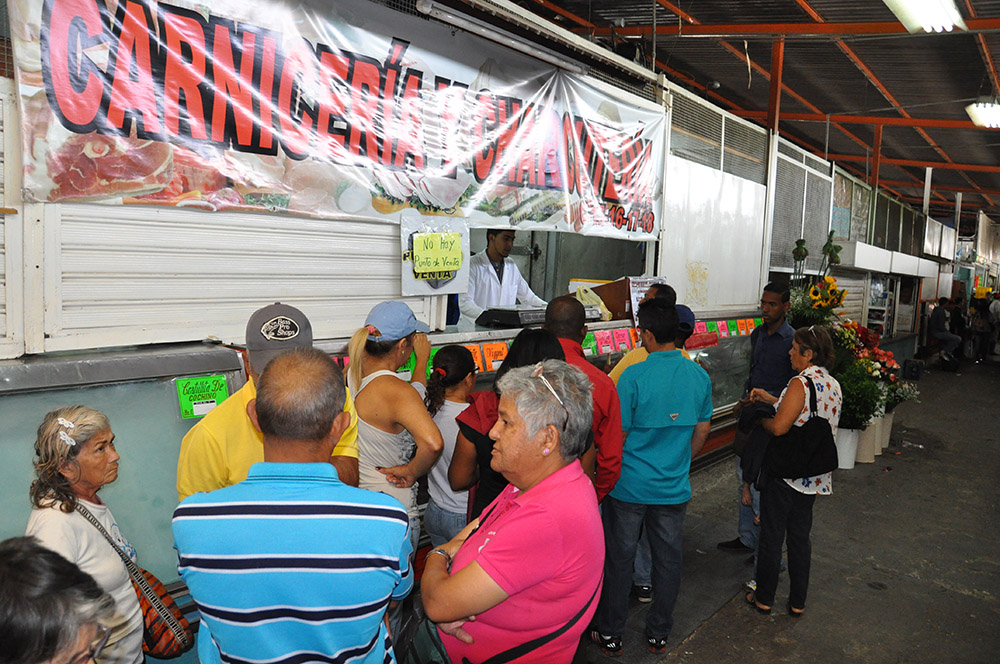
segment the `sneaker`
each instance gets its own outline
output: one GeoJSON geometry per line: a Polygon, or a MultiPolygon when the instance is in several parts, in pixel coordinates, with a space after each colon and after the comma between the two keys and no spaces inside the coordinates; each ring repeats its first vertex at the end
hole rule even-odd
{"type": "Polygon", "coordinates": [[[649,651],[652,653],[662,653],[666,652],[667,639],[650,636],[647,633],[646,639],[649,651]]]}
{"type": "Polygon", "coordinates": [[[636,594],[639,602],[644,603],[648,603],[652,602],[652,587],[649,585],[639,585],[635,587],[636,594]]]}
{"type": "Polygon", "coordinates": [[[622,651],[622,641],[621,637],[607,636],[595,629],[590,631],[590,637],[593,642],[599,646],[604,654],[608,656],[615,657],[620,655],[622,651]]]}

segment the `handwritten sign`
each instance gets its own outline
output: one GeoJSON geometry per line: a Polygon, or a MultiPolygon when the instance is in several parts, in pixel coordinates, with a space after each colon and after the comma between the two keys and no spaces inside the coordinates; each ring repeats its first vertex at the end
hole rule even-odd
{"type": "Polygon", "coordinates": [[[224,374],[186,378],[180,378],[176,380],[177,391],[182,419],[191,419],[203,416],[225,400],[229,396],[227,380],[224,374]]]}
{"type": "Polygon", "coordinates": [[[739,331],[739,335],[742,336],[748,334],[747,327],[745,319],[739,319],[737,322],[737,326],[739,331]]]}
{"type": "Polygon", "coordinates": [[[707,324],[703,321],[699,321],[695,323],[694,329],[694,333],[703,333],[707,331],[707,324]]]}
{"type": "Polygon", "coordinates": [[[585,337],[581,345],[583,349],[585,356],[593,356],[597,354],[597,347],[596,340],[592,332],[588,332],[585,337]]]}
{"type": "Polygon", "coordinates": [[[751,318],[747,318],[747,326],[748,332],[752,332],[756,327],[755,319],[751,318]]]}
{"type": "Polygon", "coordinates": [[[727,322],[730,335],[735,337],[739,335],[737,321],[734,319],[727,322]]]}
{"type": "Polygon", "coordinates": [[[755,326],[756,327],[760,327],[763,323],[763,322],[762,318],[757,317],[759,318],[754,318],[755,326]]]}
{"type": "Polygon", "coordinates": [[[631,348],[630,337],[628,329],[624,328],[613,330],[613,337],[615,348],[619,351],[626,351],[631,348]]]}
{"type": "Polygon", "coordinates": [[[706,331],[711,332],[717,332],[719,331],[718,327],[718,323],[714,321],[710,321],[706,323],[706,331]]]}
{"type": "Polygon", "coordinates": [[[484,364],[482,352],[478,344],[469,344],[465,346],[471,353],[479,372],[483,372],[486,370],[484,364]]]}
{"type": "Polygon", "coordinates": [[[635,328],[629,328],[629,334],[633,343],[633,347],[637,348],[641,346],[640,338],[638,330],[635,328]]]}
{"type": "Polygon", "coordinates": [[[718,327],[719,333],[722,338],[729,338],[729,330],[727,321],[718,321],[718,327]]]}
{"type": "Polygon", "coordinates": [[[614,341],[612,333],[610,330],[600,330],[594,332],[597,345],[597,350],[598,354],[606,354],[614,351],[614,341]]]}
{"type": "Polygon", "coordinates": [[[506,356],[508,349],[506,342],[482,343],[482,349],[484,356],[484,362],[490,371],[496,371],[501,365],[506,356]]]}
{"type": "Polygon", "coordinates": [[[462,264],[461,234],[456,232],[444,232],[440,233],[416,233],[413,238],[413,272],[419,275],[451,270],[458,270],[462,264]]]}

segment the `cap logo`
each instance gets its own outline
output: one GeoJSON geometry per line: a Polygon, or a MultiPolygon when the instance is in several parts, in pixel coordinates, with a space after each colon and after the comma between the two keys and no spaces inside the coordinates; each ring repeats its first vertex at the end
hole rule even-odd
{"type": "Polygon", "coordinates": [[[269,320],[263,324],[260,330],[261,335],[267,339],[278,341],[287,341],[297,337],[300,331],[299,325],[293,320],[285,316],[278,316],[269,320]]]}

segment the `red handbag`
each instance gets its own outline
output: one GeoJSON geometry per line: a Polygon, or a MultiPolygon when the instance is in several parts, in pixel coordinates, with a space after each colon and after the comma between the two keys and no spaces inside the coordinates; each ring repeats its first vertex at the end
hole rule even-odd
{"type": "Polygon", "coordinates": [[[137,565],[114,541],[95,517],[83,506],[78,504],[75,509],[92,524],[106,539],[122,560],[129,574],[133,587],[137,594],[144,623],[143,636],[143,652],[154,657],[165,659],[176,657],[189,650],[195,644],[190,625],[171,596],[161,582],[151,573],[137,565]]]}

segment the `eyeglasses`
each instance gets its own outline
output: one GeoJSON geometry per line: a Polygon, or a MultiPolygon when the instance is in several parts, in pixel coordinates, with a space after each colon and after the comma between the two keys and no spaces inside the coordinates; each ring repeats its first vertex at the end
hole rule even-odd
{"type": "Polygon", "coordinates": [[[559,396],[551,384],[543,374],[543,363],[539,363],[535,365],[530,377],[540,379],[563,409],[565,417],[564,422],[561,428],[564,432],[568,422],[569,412],[563,401],[559,396]]]}
{"type": "Polygon", "coordinates": [[[97,635],[95,639],[88,648],[87,650],[73,656],[66,664],[86,664],[92,661],[96,662],[96,658],[100,655],[108,640],[112,630],[108,627],[103,625],[98,625],[97,635]]]}

